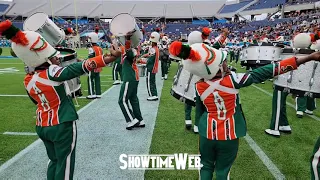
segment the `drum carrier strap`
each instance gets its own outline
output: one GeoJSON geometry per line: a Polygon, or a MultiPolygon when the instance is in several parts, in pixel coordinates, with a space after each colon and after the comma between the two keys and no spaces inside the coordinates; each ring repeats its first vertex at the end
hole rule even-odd
{"type": "Polygon", "coordinates": [[[37,73],[35,74],[34,74],[32,78],[28,84],[27,87],[27,91],[30,93],[31,90],[34,86],[36,82],[39,82],[45,85],[50,86],[61,86],[59,85],[63,84],[65,85],[66,93],[66,94],[70,95],[71,93],[70,89],[66,81],[62,82],[58,82],[46,79],[39,77],[39,74],[37,73]]]}
{"type": "Polygon", "coordinates": [[[202,94],[200,98],[201,98],[202,102],[203,101],[215,90],[219,90],[230,94],[238,94],[239,92],[239,90],[237,89],[231,88],[224,86],[220,85],[220,82],[223,80],[222,79],[218,80],[214,82],[210,81],[206,81],[206,83],[210,85],[202,94]]]}

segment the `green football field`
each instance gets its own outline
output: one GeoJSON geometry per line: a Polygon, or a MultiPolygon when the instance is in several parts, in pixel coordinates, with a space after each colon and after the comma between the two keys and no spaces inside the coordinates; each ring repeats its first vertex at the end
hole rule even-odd
{"type": "MultiPolygon", "coordinates": [[[[302,119],[296,118],[294,108],[287,106],[288,119],[293,130],[291,135],[282,134],[281,138],[275,138],[265,135],[264,130],[269,127],[271,112],[272,97],[270,95],[272,92],[272,82],[268,82],[242,89],[240,92],[243,109],[246,117],[248,128],[248,137],[240,139],[240,146],[238,155],[231,172],[231,179],[274,179],[274,176],[278,177],[282,174],[288,179],[310,179],[310,168],[309,161],[315,142],[319,135],[318,127],[320,126],[320,109],[316,110],[314,118],[306,116],[302,119]]],[[[25,74],[23,63],[17,59],[0,59],[0,107],[1,111],[0,122],[0,165],[2,164],[37,139],[37,136],[22,136],[4,135],[5,132],[35,132],[35,107],[28,97],[20,97],[27,95],[23,86],[23,79],[25,74]]],[[[150,149],[150,154],[162,154],[185,153],[193,154],[198,153],[198,136],[184,129],[184,104],[175,99],[170,95],[170,91],[174,75],[177,69],[177,63],[172,63],[168,80],[164,84],[159,109],[152,139],[152,143],[150,149]]],[[[161,170],[161,171],[150,170],[145,172],[145,179],[197,179],[198,175],[198,171],[184,171],[180,170],[168,171],[161,170]]],[[[103,69],[101,80],[103,91],[107,90],[112,85],[111,68],[107,67],[103,69]]],[[[87,95],[87,91],[86,75],[81,78],[83,93],[85,97],[87,95]]],[[[85,58],[87,54],[87,50],[81,49],[77,51],[80,58],[85,58]]],[[[78,109],[82,107],[90,101],[85,99],[78,99],[79,106],[78,109]]],[[[294,100],[288,95],[288,103],[294,105],[294,100]]],[[[3,55],[9,55],[9,49],[4,49],[3,55]]],[[[238,72],[244,72],[244,70],[237,66],[238,72]]]]}

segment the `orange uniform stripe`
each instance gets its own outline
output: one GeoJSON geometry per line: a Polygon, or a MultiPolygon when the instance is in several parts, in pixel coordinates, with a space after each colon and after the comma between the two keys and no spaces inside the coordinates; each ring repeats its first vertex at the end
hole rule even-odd
{"type": "Polygon", "coordinates": [[[212,140],[213,138],[213,115],[212,114],[208,114],[207,121],[207,137],[211,138],[212,140]]]}
{"type": "Polygon", "coordinates": [[[232,116],[229,121],[229,133],[230,139],[236,139],[235,126],[234,122],[235,120],[233,116],[232,116]]]}
{"type": "MultiPolygon", "coordinates": [[[[93,46],[93,49],[95,53],[95,56],[98,56],[103,55],[103,51],[101,47],[97,46],[93,46]]],[[[102,70],[102,68],[97,68],[93,71],[96,72],[101,72],[102,70]]]]}
{"type": "Polygon", "coordinates": [[[152,73],[157,73],[158,71],[159,57],[159,50],[157,46],[154,47],[156,51],[155,56],[156,56],[155,59],[155,63],[153,68],[152,73]]]}

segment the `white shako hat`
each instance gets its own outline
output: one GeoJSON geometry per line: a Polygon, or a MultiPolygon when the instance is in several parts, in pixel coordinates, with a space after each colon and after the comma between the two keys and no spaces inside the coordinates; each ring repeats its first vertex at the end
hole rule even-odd
{"type": "Polygon", "coordinates": [[[19,59],[20,59],[29,67],[35,68],[46,62],[52,63],[48,60],[60,53],[48,43],[39,33],[31,31],[22,31],[14,26],[12,25],[11,21],[7,20],[0,23],[0,33],[8,39],[12,40],[12,46],[11,44],[12,49],[19,59]]]}
{"type": "Polygon", "coordinates": [[[203,43],[198,43],[190,45],[192,46],[186,45],[184,45],[180,42],[177,41],[172,43],[169,50],[172,55],[183,59],[182,64],[183,62],[183,67],[192,74],[198,76],[207,80],[209,80],[216,76],[216,74],[220,71],[222,62],[226,59],[227,55],[226,51],[221,51],[203,43]]]}
{"type": "Polygon", "coordinates": [[[188,44],[191,45],[198,43],[202,43],[203,41],[202,37],[202,33],[199,31],[192,31],[188,36],[188,44]]]}
{"type": "Polygon", "coordinates": [[[88,37],[92,40],[89,42],[94,43],[98,43],[99,38],[97,33],[93,32],[92,32],[88,34],[88,37]]]}
{"type": "Polygon", "coordinates": [[[160,40],[160,34],[157,32],[152,32],[150,36],[149,42],[150,41],[156,43],[158,43],[160,40]]]}

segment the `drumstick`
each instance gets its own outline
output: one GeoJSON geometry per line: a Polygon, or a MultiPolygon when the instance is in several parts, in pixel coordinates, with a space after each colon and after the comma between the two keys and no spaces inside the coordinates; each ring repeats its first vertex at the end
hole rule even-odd
{"type": "Polygon", "coordinates": [[[93,19],[98,22],[99,25],[102,29],[106,37],[108,42],[111,44],[113,44],[112,40],[111,39],[107,34],[106,30],[103,28],[100,18],[97,16],[93,19]]]}

